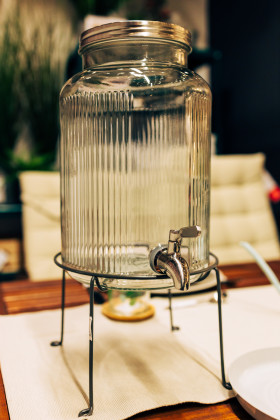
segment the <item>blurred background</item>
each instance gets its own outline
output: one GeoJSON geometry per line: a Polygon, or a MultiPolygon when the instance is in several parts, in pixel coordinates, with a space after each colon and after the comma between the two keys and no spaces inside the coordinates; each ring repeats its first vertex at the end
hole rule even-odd
{"type": "Polygon", "coordinates": [[[194,48],[189,60],[189,67],[201,75],[210,85],[213,93],[212,152],[218,154],[244,154],[262,152],[266,157],[266,186],[278,227],[280,223],[279,205],[280,201],[280,166],[278,161],[280,154],[280,51],[279,47],[280,33],[280,1],[268,0],[264,3],[251,0],[230,2],[218,0],[22,0],[0,0],[0,273],[0,278],[14,278],[24,272],[22,241],[22,207],[18,176],[26,171],[54,171],[58,170],[57,157],[57,145],[59,137],[58,102],[59,92],[66,79],[81,69],[81,61],[77,54],[78,39],[81,31],[93,26],[122,18],[131,19],[159,20],[178,24],[191,30],[194,48]]]}

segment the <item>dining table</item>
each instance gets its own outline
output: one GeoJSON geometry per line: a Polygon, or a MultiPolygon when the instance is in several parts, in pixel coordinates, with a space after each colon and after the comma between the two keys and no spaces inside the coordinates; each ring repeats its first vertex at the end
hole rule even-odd
{"type": "MultiPolygon", "coordinates": [[[[21,279],[0,282],[0,315],[6,315],[19,314],[47,310],[58,309],[61,305],[61,280],[47,280],[34,282],[23,276],[21,279]]],[[[241,406],[235,397],[221,403],[211,404],[185,403],[178,405],[159,408],[134,415],[131,419],[148,419],[152,420],[173,419],[188,419],[205,420],[209,419],[222,420],[232,420],[237,419],[248,420],[252,418],[241,406]]],[[[270,283],[259,267],[254,263],[235,264],[221,265],[219,267],[225,276],[226,280],[222,282],[222,289],[232,289],[266,285],[270,283]]],[[[65,307],[74,307],[85,304],[89,302],[89,295],[88,290],[75,280],[68,278],[66,284],[65,307]]],[[[0,420],[10,420],[9,409],[7,405],[5,394],[5,385],[0,371],[0,420]]],[[[270,261],[269,265],[275,273],[278,278],[280,278],[280,260],[275,261],[270,261]]],[[[104,298],[97,294],[98,299],[95,304],[99,305],[104,298]]]]}

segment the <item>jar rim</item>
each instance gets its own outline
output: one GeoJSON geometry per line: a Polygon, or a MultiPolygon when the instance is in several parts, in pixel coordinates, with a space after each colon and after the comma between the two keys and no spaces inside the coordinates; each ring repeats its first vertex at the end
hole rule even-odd
{"type": "Polygon", "coordinates": [[[191,33],[187,29],[175,24],[157,21],[137,20],[128,20],[126,21],[118,21],[93,27],[83,32],[80,37],[80,44],[79,53],[83,53],[84,49],[90,45],[105,40],[117,40],[130,38],[144,38],[168,40],[181,43],[188,47],[190,53],[192,48],[191,43],[191,33]]]}

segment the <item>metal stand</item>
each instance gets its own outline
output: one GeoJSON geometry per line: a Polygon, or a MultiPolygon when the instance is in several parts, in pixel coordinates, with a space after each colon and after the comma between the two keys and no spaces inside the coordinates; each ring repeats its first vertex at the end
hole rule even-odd
{"type": "Polygon", "coordinates": [[[91,278],[90,285],[90,299],[89,322],[89,408],[80,411],[78,416],[80,417],[82,416],[91,415],[93,412],[93,336],[94,314],[94,282],[96,278],[94,276],[91,278]]]}
{"type": "Polygon", "coordinates": [[[172,294],[170,289],[169,288],[168,293],[169,307],[168,307],[170,315],[170,325],[171,331],[176,331],[180,329],[178,326],[174,326],[173,320],[173,316],[172,301],[172,294]]]}
{"type": "Polygon", "coordinates": [[[222,378],[222,383],[225,388],[231,390],[232,388],[231,384],[228,381],[227,383],[225,377],[224,360],[223,339],[222,315],[222,307],[221,288],[220,275],[219,271],[216,266],[214,270],[216,274],[217,283],[218,303],[218,310],[219,328],[219,332],[220,352],[221,372],[222,378]]]}
{"type": "MultiPolygon", "coordinates": [[[[96,285],[99,290],[103,292],[109,290],[100,283],[99,278],[124,278],[144,279],[143,277],[134,277],[114,276],[97,273],[90,273],[67,267],[58,261],[59,253],[54,258],[55,263],[61,268],[63,269],[62,284],[61,309],[61,334],[60,341],[54,341],[49,344],[52,346],[63,346],[64,322],[65,296],[65,276],[66,270],[82,274],[91,275],[90,286],[90,296],[89,319],[89,407],[79,412],[79,417],[84,416],[90,416],[93,412],[93,335],[94,313],[94,285],[96,285]]],[[[217,269],[218,261],[216,255],[210,254],[215,259],[215,263],[205,269],[198,270],[192,273],[192,275],[202,274],[201,275],[200,281],[207,277],[212,270],[214,270],[216,274],[218,299],[218,313],[219,333],[220,355],[221,370],[222,384],[226,389],[231,390],[232,388],[230,383],[226,382],[225,375],[224,361],[223,338],[222,315],[222,309],[221,286],[219,270],[217,269]]],[[[171,332],[172,331],[180,330],[178,326],[174,326],[173,319],[172,298],[172,294],[169,288],[168,292],[170,319],[171,332]]],[[[161,276],[156,276],[146,277],[145,279],[166,278],[168,277],[163,275],[161,276]]]]}
{"type": "Polygon", "coordinates": [[[53,346],[62,346],[63,342],[64,328],[64,318],[65,300],[65,270],[63,270],[62,282],[62,286],[61,303],[61,334],[60,341],[54,341],[50,343],[52,347],[53,346]]]}
{"type": "MultiPolygon", "coordinates": [[[[93,412],[93,336],[94,314],[94,284],[97,279],[94,275],[90,281],[90,295],[89,318],[89,407],[86,409],[80,411],[78,416],[90,416],[93,412]]],[[[61,336],[60,341],[54,341],[49,344],[52,346],[63,346],[64,321],[65,297],[65,270],[63,270],[62,285],[61,308],[61,336]]]]}
{"type": "MultiPolygon", "coordinates": [[[[215,271],[217,283],[217,291],[218,297],[217,301],[218,307],[218,313],[219,333],[220,355],[221,372],[222,382],[223,385],[226,389],[231,390],[232,388],[231,384],[228,382],[226,382],[225,376],[224,359],[223,338],[222,315],[222,305],[221,288],[220,275],[219,271],[217,267],[215,267],[211,268],[215,271]]],[[[179,330],[179,326],[174,326],[173,320],[172,299],[172,294],[170,290],[168,292],[169,305],[170,319],[170,325],[171,331],[174,331],[179,330]]]]}

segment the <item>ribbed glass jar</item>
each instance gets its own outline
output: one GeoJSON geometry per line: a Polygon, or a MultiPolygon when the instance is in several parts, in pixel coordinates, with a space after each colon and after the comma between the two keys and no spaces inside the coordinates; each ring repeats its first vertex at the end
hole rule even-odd
{"type": "MultiPolygon", "coordinates": [[[[106,274],[136,276],[154,275],[149,263],[149,252],[158,245],[167,243],[170,229],[179,229],[184,226],[199,225],[202,231],[201,237],[183,240],[182,253],[186,255],[191,271],[207,267],[209,258],[210,137],[211,94],[207,82],[187,68],[187,57],[191,49],[189,32],[177,26],[158,22],[137,22],[133,21],[104,25],[86,32],[81,36],[80,50],[83,60],[84,70],[68,81],[62,89],[60,97],[61,143],[62,260],[65,265],[75,269],[106,274]]],[[[170,280],[125,280],[103,279],[110,288],[138,289],[169,287],[174,283],[170,280]]],[[[88,281],[90,277],[69,273],[79,280],[88,281]]]]}

